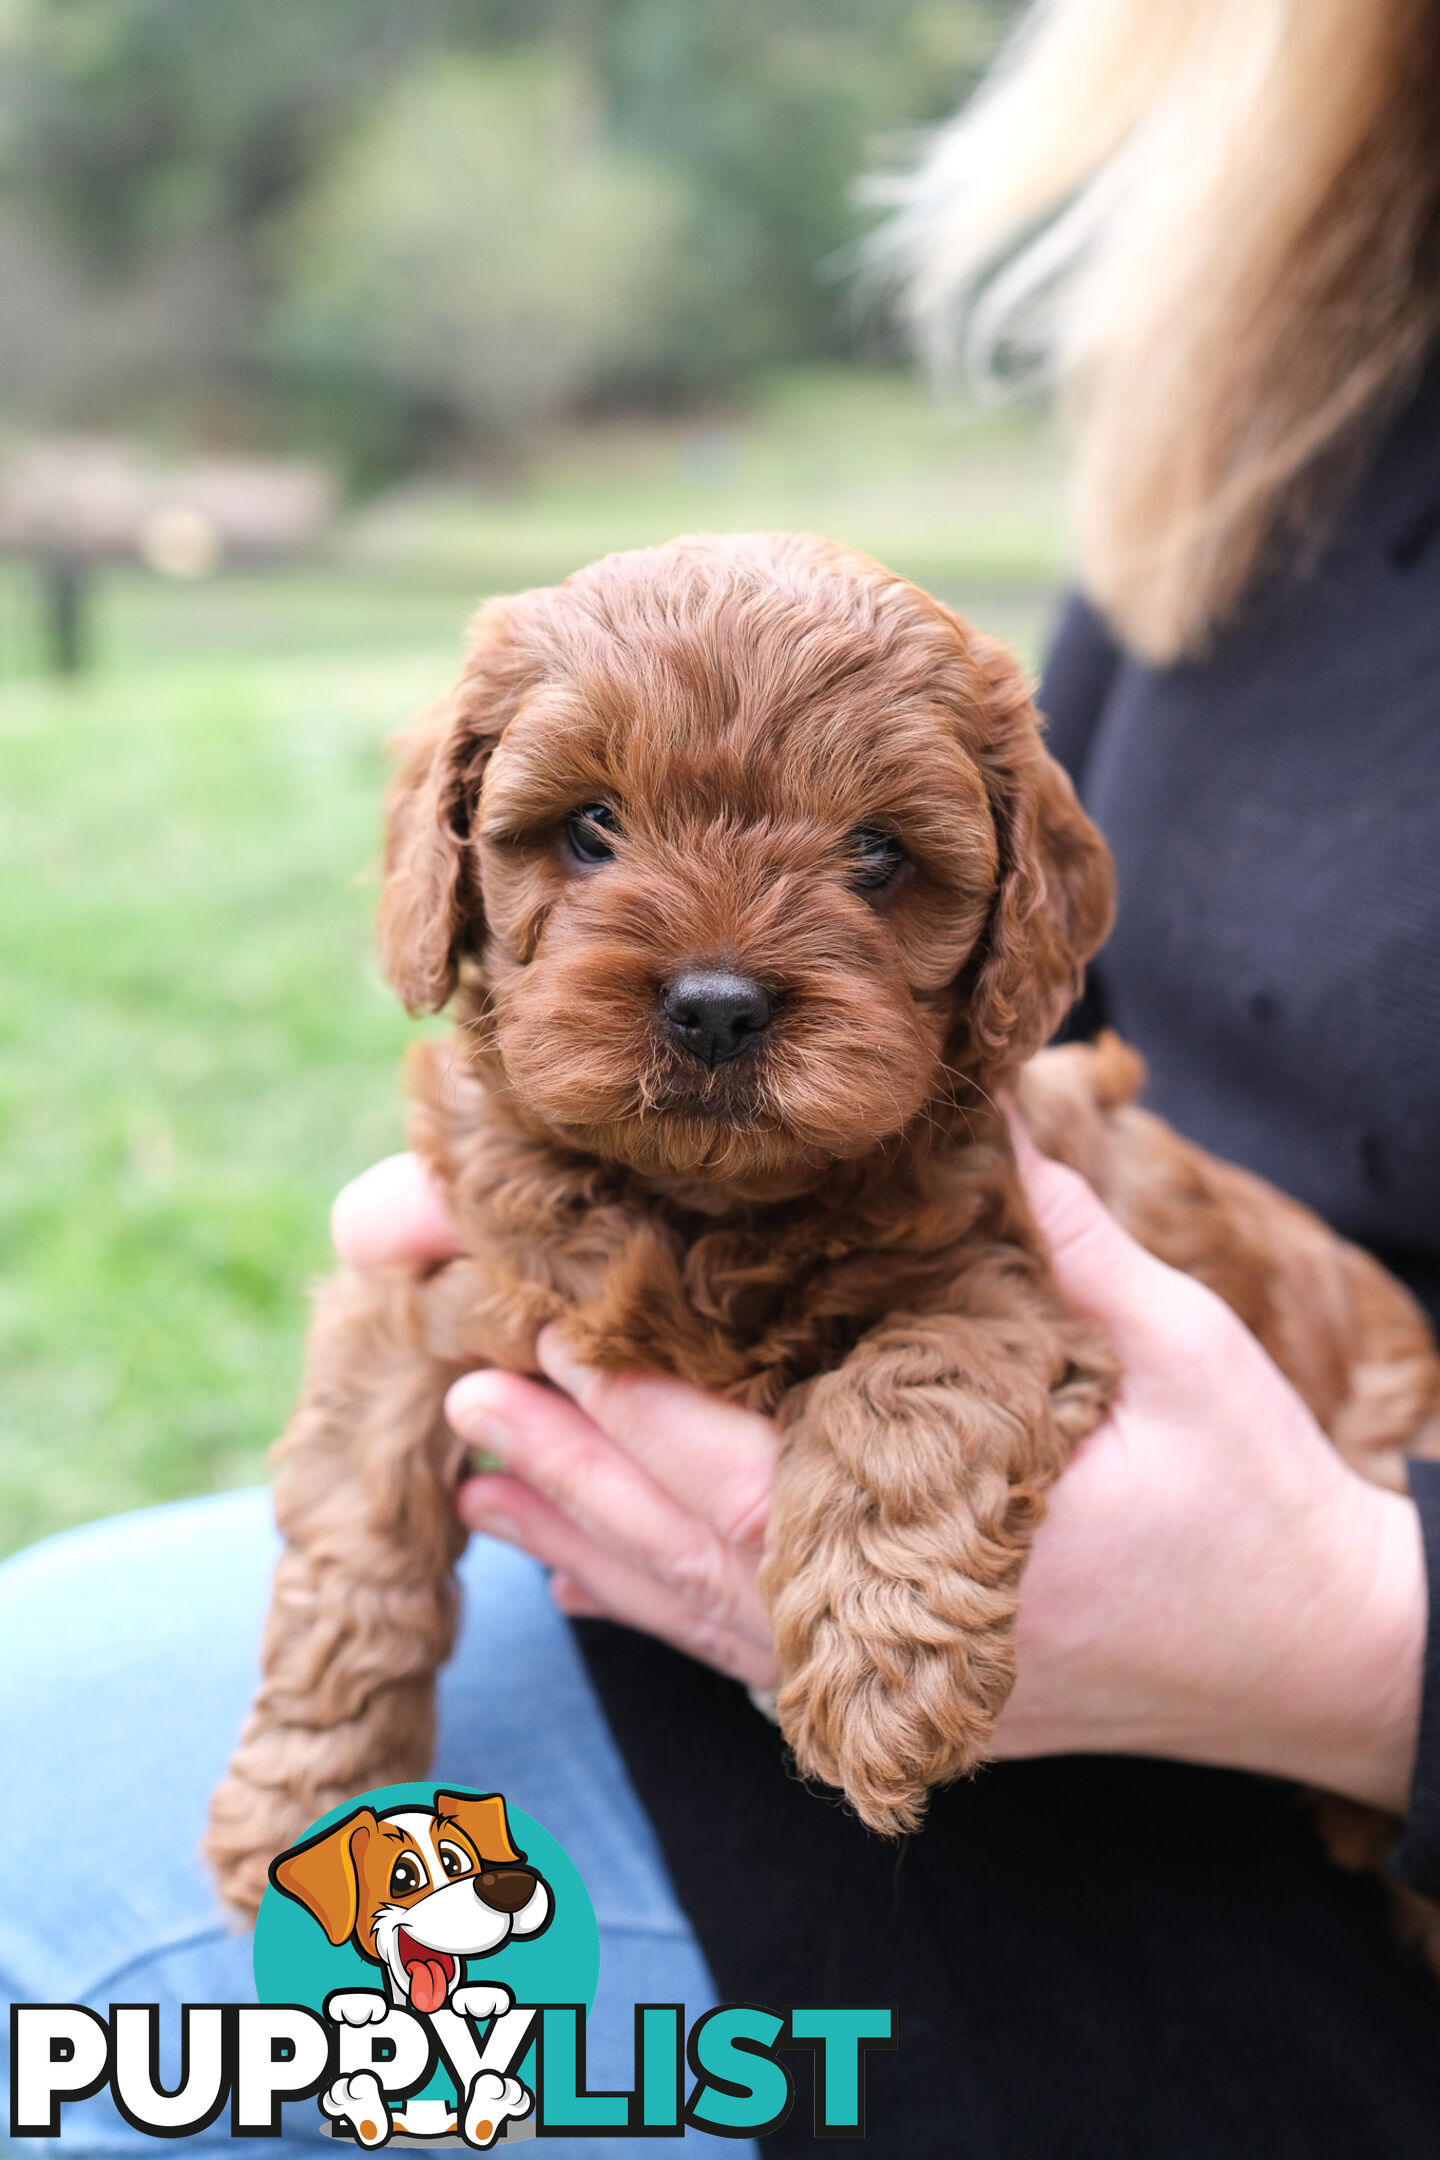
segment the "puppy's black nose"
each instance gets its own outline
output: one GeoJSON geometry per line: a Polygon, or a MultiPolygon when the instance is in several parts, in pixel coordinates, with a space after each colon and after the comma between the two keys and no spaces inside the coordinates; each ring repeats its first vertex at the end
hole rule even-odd
{"type": "Polygon", "coordinates": [[[526,1868],[508,1867],[484,1870],[474,1881],[475,1894],[486,1905],[499,1912],[514,1913],[527,1904],[534,1891],[537,1879],[534,1872],[526,1868]]]}
{"type": "Polygon", "coordinates": [[[674,1040],[712,1069],[750,1048],[772,1021],[773,1002],[762,986],[751,978],[724,970],[684,972],[664,987],[661,994],[661,1006],[674,1040]]]}

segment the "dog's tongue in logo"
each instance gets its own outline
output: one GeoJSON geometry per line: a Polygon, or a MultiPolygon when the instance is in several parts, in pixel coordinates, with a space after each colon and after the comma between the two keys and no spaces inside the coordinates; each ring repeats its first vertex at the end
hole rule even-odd
{"type": "Polygon", "coordinates": [[[397,1948],[409,1981],[412,2007],[422,2014],[430,2014],[442,2008],[455,1973],[455,1960],[447,1953],[434,1950],[418,1942],[402,1927],[397,1934],[397,1948]]]}
{"type": "Polygon", "coordinates": [[[437,1960],[410,1967],[412,1999],[414,2006],[424,2014],[432,2013],[443,2005],[446,1988],[444,1969],[437,1960]]]}

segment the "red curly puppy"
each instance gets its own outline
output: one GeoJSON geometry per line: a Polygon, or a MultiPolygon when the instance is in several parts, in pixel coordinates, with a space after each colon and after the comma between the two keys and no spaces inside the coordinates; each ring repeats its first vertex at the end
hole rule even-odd
{"type": "MultiPolygon", "coordinates": [[[[410,739],[392,798],[380,942],[391,979],[412,1011],[455,1005],[453,1034],[414,1058],[415,1141],[441,1179],[469,1254],[426,1275],[338,1276],[321,1299],[302,1402],[280,1448],[276,1507],[284,1537],[258,1700],[212,1812],[209,1848],[228,1899],[254,1908],[269,1859],[325,1808],[428,1766],[434,1676],[454,1638],[461,1447],[441,1412],[452,1379],[482,1362],[533,1371],[536,1333],[557,1318],[575,1355],[609,1369],[647,1365],[776,1415],[783,1437],[763,1573],[783,1674],[779,1718],[803,1772],[840,1786],[867,1824],[893,1831],[918,1821],[927,1789],[980,1761],[1013,1677],[1013,1623],[1023,1562],[1050,1483],[1104,1411],[1119,1377],[1108,1347],[1061,1305],[1021,1192],[997,1098],[1058,1025],[1112,916],[1110,859],[1043,743],[1016,663],[934,600],[860,555],[810,537],[693,538],[600,562],[553,589],[487,604],[458,687],[410,739]]],[[[1064,1067],[1035,1112],[1057,1151],[1091,1154],[1120,1118],[1115,1051],[1064,1067]]],[[[1372,1286],[1414,1367],[1378,1422],[1417,1424],[1436,1386],[1422,1322],[1370,1263],[1351,1255],[1331,1272],[1372,1286]]],[[[1295,1225],[1274,1232],[1264,1209],[1239,1237],[1251,1278],[1282,1285],[1295,1225]]],[[[1351,1398],[1353,1292],[1338,1291],[1341,1403],[1351,1398]]],[[[1216,1286],[1227,1296],[1227,1198],[1211,1206],[1216,1286]]],[[[1152,1225],[1162,1242],[1184,1202],[1184,1176],[1152,1225]]],[[[1178,1162],[1203,1161],[1157,1126],[1178,1162]]]]}

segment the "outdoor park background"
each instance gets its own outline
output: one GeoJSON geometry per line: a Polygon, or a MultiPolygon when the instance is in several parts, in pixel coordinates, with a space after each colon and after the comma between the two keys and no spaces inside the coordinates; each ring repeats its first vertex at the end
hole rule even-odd
{"type": "Polygon", "coordinates": [[[274,0],[269,0],[0,0],[0,462],[38,435],[118,436],[158,460],[235,453],[323,460],[342,492],[336,522],[301,560],[180,580],[122,563],[95,576],[87,670],[66,681],[47,673],[34,561],[0,558],[0,1543],[9,1548],[83,1518],[257,1478],[298,1382],[306,1283],[326,1265],[328,1202],[346,1176],[403,1143],[397,1065],[412,1028],[380,982],[369,947],[384,738],[454,673],[465,618],[484,592],[554,579],[599,553],[697,528],[815,528],[878,553],[1037,658],[1063,555],[1058,452],[1042,411],[935,399],[876,310],[857,306],[848,250],[873,221],[851,186],[957,103],[1004,29],[1011,0],[274,0]]]}

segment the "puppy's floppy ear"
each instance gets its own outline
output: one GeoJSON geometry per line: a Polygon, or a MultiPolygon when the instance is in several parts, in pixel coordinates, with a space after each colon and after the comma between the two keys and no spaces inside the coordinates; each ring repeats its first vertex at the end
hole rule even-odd
{"type": "Polygon", "coordinates": [[[281,1854],[270,1866],[270,1878],[275,1887],[305,1907],[319,1922],[332,1945],[343,1944],[353,1934],[359,1917],[359,1868],[370,1839],[379,1826],[374,1812],[369,1807],[360,1809],[319,1836],[281,1854]]]}
{"type": "Polygon", "coordinates": [[[1114,916],[1114,880],[1112,859],[1098,832],[1078,805],[1069,777],[1044,748],[1026,681],[1007,647],[971,632],[970,650],[990,700],[990,723],[980,756],[999,844],[1000,880],[985,932],[967,974],[970,987],[956,1048],[960,1068],[997,1074],[1027,1059],[1050,1038],[1081,988],[1084,966],[1104,942],[1114,916]]]}
{"type": "Polygon", "coordinates": [[[379,954],[388,979],[411,1013],[439,1011],[454,991],[460,957],[481,931],[480,897],[473,873],[471,823],[486,764],[518,699],[516,660],[505,633],[507,603],[491,600],[478,614],[466,669],[455,689],[396,740],[399,760],[387,800],[383,888],[378,917],[379,954]]]}
{"type": "Polygon", "coordinates": [[[510,1837],[505,1802],[500,1794],[476,1795],[437,1790],[434,1798],[438,1819],[454,1821],[466,1834],[482,1859],[488,1862],[518,1862],[523,1858],[510,1837]]]}

